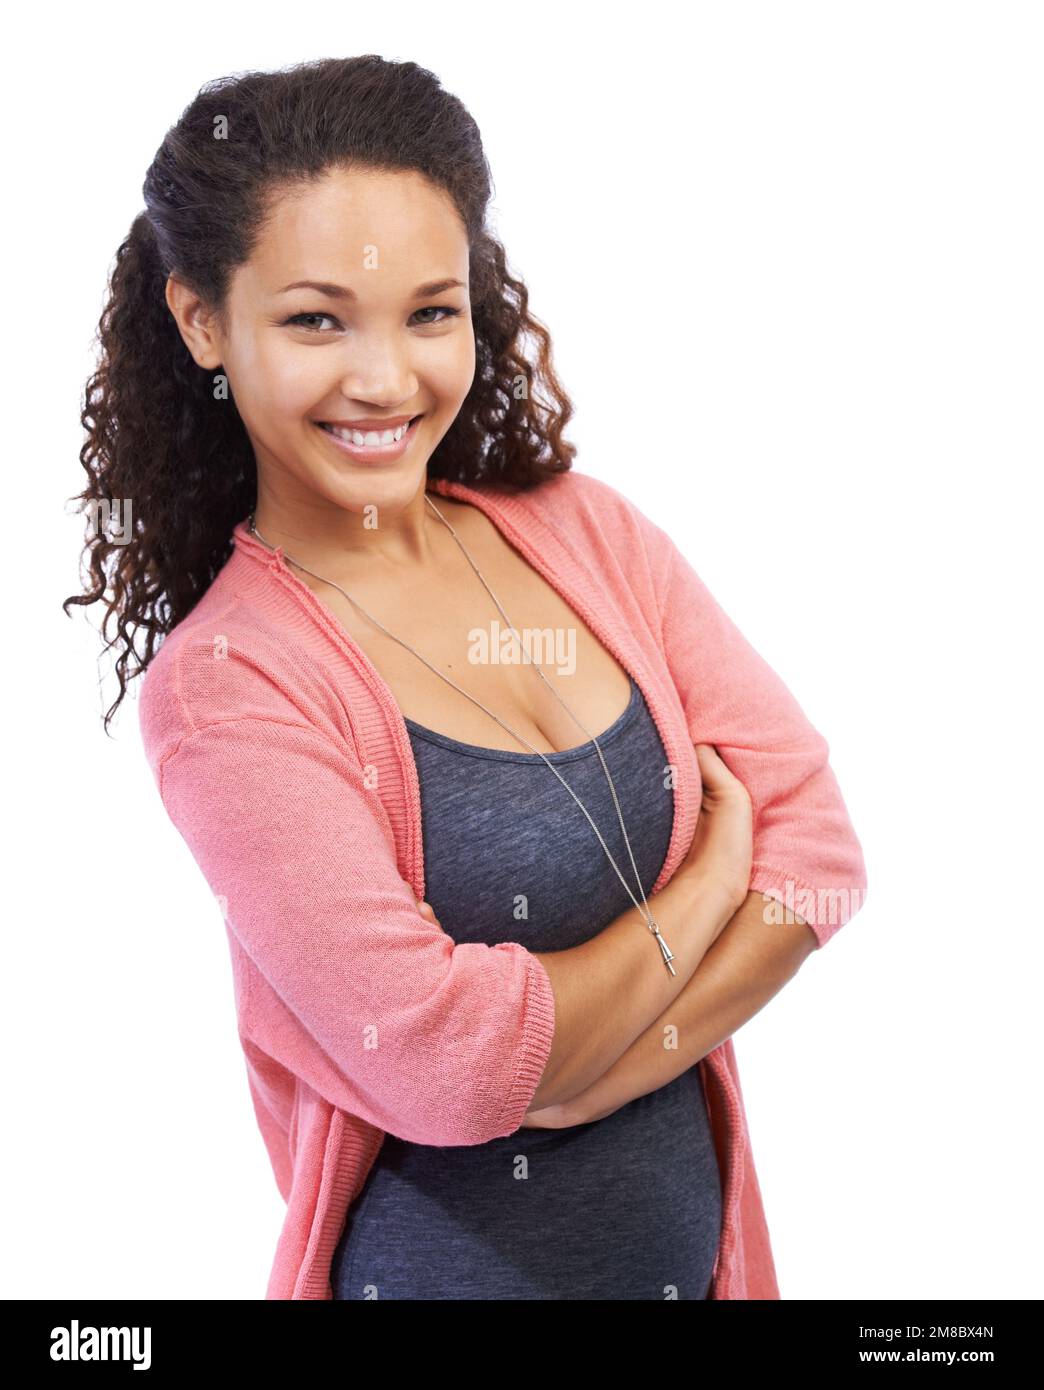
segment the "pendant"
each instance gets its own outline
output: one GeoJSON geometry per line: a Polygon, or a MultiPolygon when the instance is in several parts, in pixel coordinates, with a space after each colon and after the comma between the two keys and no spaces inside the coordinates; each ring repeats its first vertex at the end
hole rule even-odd
{"type": "Polygon", "coordinates": [[[650,925],[650,930],[652,930],[660,947],[661,951],[666,967],[672,976],[676,976],[676,971],[671,962],[675,958],[673,953],[660,933],[659,927],[653,919],[650,925]]]}

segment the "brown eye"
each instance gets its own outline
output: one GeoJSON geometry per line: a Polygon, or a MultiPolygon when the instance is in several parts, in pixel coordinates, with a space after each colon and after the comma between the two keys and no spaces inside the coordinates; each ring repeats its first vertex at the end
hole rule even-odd
{"type": "Polygon", "coordinates": [[[321,320],[325,319],[332,323],[336,323],[335,319],[328,315],[316,312],[317,313],[305,313],[296,315],[287,320],[285,323],[303,327],[308,331],[315,332],[321,331],[304,320],[321,320]]]}
{"type": "MultiPolygon", "coordinates": [[[[429,306],[416,312],[419,314],[434,313],[446,314],[451,317],[459,316],[461,310],[445,306],[429,306]]],[[[424,320],[423,326],[440,322],[444,320],[432,319],[424,320]]]]}

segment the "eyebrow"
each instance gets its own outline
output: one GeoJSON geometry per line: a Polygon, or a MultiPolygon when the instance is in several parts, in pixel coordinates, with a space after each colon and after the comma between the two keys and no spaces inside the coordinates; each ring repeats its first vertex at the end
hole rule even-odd
{"type": "MultiPolygon", "coordinates": [[[[310,289],[329,297],[351,300],[356,300],[357,296],[351,289],[334,283],[309,280],[298,280],[285,286],[277,292],[281,294],[297,289],[310,289]]],[[[456,287],[465,288],[464,283],[457,279],[449,278],[421,285],[414,291],[412,298],[419,299],[435,295],[456,287]]]]}

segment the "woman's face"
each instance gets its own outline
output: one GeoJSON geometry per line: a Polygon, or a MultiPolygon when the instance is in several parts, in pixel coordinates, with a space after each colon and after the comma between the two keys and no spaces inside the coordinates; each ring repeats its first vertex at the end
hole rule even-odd
{"type": "Polygon", "coordinates": [[[468,247],[464,228],[448,196],[416,172],[330,171],[317,182],[289,192],[278,201],[251,259],[233,273],[227,312],[227,333],[211,319],[199,339],[186,337],[199,364],[222,370],[254,447],[258,468],[259,504],[283,526],[318,528],[346,509],[358,513],[371,503],[396,511],[423,492],[428,459],[458,413],[475,377],[475,347],[468,287],[468,247]],[[374,456],[341,446],[329,426],[383,430],[418,415],[401,445],[374,456]]]}

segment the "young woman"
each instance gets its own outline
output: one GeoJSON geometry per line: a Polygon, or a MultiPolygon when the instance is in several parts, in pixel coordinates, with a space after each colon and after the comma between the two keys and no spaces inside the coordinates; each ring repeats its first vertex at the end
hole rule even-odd
{"type": "Polygon", "coordinates": [[[66,603],[108,601],[121,641],[118,708],[130,677],[148,670],[139,705],[143,740],[165,807],[204,871],[224,914],[251,1095],[288,1214],[267,1287],[270,1298],[579,1299],[779,1297],[730,1038],[858,908],[863,860],[820,736],[782,683],[738,633],[667,536],[617,491],[571,467],[574,450],[562,437],[572,410],[553,373],[548,336],[485,222],[491,182],[475,122],[423,67],[368,56],[235,77],[204,87],[163,141],[144,181],[145,207],[119,251],[84,413],[91,588],[66,603]],[[96,519],[116,511],[125,523],[116,539],[96,519]]]}

